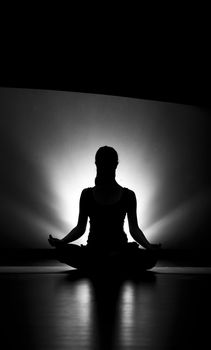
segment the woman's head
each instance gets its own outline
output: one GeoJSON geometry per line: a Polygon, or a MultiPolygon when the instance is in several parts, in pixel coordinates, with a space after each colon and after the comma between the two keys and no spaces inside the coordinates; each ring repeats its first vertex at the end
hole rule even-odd
{"type": "Polygon", "coordinates": [[[96,185],[107,185],[111,184],[115,182],[115,171],[117,167],[118,163],[118,155],[114,148],[108,146],[104,146],[99,148],[95,156],[95,162],[97,169],[97,176],[95,180],[96,185]]]}
{"type": "Polygon", "coordinates": [[[107,146],[102,146],[104,147],[100,147],[96,153],[95,158],[95,163],[97,167],[97,168],[112,169],[116,169],[116,168],[118,164],[118,155],[115,149],[111,147],[107,146]]]}

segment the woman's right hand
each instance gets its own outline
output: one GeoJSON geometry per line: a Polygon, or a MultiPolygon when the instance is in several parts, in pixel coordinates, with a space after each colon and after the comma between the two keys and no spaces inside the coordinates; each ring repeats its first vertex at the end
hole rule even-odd
{"type": "Polygon", "coordinates": [[[162,246],[160,242],[159,244],[150,244],[150,245],[149,249],[152,250],[156,250],[156,251],[162,248],[160,247],[162,246]]]}

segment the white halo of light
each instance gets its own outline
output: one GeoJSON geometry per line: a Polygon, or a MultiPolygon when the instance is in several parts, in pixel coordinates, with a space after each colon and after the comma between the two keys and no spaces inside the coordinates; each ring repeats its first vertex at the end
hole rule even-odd
{"type": "MultiPolygon", "coordinates": [[[[120,163],[116,175],[117,182],[121,185],[135,191],[137,197],[138,207],[137,214],[142,226],[146,226],[149,219],[151,201],[156,189],[156,180],[152,174],[141,172],[131,170],[137,168],[136,152],[132,154],[129,145],[116,142],[105,136],[105,141],[88,143],[80,146],[81,148],[75,148],[75,154],[71,154],[71,162],[69,161],[68,150],[57,161],[49,162],[47,169],[47,176],[50,182],[52,190],[57,198],[57,207],[58,215],[62,220],[64,224],[59,235],[63,236],[65,232],[73,228],[77,223],[79,211],[79,202],[81,191],[87,187],[93,187],[96,174],[94,159],[97,149],[103,145],[109,145],[115,148],[119,155],[120,163]],[[139,201],[139,196],[142,199],[139,201]]],[[[132,239],[129,234],[128,222],[126,217],[125,224],[125,230],[128,236],[130,242],[132,239]]],[[[89,225],[87,227],[86,234],[77,243],[85,243],[87,239],[89,225]]]]}
{"type": "MultiPolygon", "coordinates": [[[[173,211],[202,189],[207,190],[206,162],[207,142],[207,119],[211,111],[195,107],[155,101],[149,101],[131,98],[71,92],[0,88],[0,111],[3,119],[1,140],[3,144],[2,161],[4,194],[8,204],[3,203],[4,210],[2,232],[9,246],[15,242],[17,234],[16,222],[20,232],[18,238],[20,245],[29,246],[49,247],[47,239],[49,233],[62,237],[77,224],[80,194],[83,188],[94,186],[95,173],[94,156],[99,146],[110,145],[118,151],[120,164],[117,169],[116,179],[121,186],[129,188],[135,192],[137,199],[137,213],[139,225],[149,240],[165,237],[173,245],[174,239],[167,233],[175,229],[175,223],[182,221],[181,210],[174,212],[173,211]]],[[[201,222],[197,214],[195,223],[199,226],[201,222]]],[[[82,243],[86,241],[88,226],[86,234],[82,239],[82,243]]],[[[124,227],[128,234],[127,219],[124,227]]],[[[192,204],[189,210],[194,213],[192,204]]]]}

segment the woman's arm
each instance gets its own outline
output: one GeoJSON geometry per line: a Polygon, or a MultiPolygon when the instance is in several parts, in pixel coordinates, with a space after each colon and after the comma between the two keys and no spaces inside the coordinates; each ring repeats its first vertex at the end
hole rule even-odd
{"type": "Polygon", "coordinates": [[[79,214],[77,226],[70,231],[64,238],[60,239],[55,238],[50,235],[48,240],[51,245],[53,246],[57,246],[62,244],[66,244],[74,241],[80,238],[85,232],[88,218],[86,200],[86,194],[84,189],[81,194],[79,208],[79,214]]]}
{"type": "Polygon", "coordinates": [[[147,249],[156,249],[161,247],[161,245],[159,244],[151,244],[147,239],[144,234],[141,230],[138,225],[137,216],[137,204],[136,197],[134,192],[130,191],[128,206],[128,211],[127,211],[129,227],[130,233],[134,240],[136,241],[142,246],[147,249]]]}

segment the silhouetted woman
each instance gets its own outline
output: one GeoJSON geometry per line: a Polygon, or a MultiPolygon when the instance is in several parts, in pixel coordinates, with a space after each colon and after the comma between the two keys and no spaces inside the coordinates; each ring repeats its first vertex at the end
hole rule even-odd
{"type": "Polygon", "coordinates": [[[134,270],[143,270],[152,268],[157,263],[157,254],[161,244],[150,244],[143,233],[138,226],[136,210],[136,197],[134,192],[126,188],[121,187],[115,180],[116,170],[118,163],[118,153],[111,147],[105,146],[98,149],[95,158],[95,162],[97,170],[97,174],[94,187],[84,189],[81,194],[79,216],[77,226],[61,240],[53,237],[49,235],[49,242],[52,246],[56,247],[58,260],[71,266],[83,269],[95,269],[104,267],[109,268],[116,268],[134,270]],[[90,221],[90,230],[86,247],[70,243],[80,238],[85,233],[88,217],[90,221]],[[136,242],[128,243],[127,237],[123,228],[126,215],[127,214],[130,234],[136,242]],[[139,249],[139,243],[143,248],[139,249]]]}

